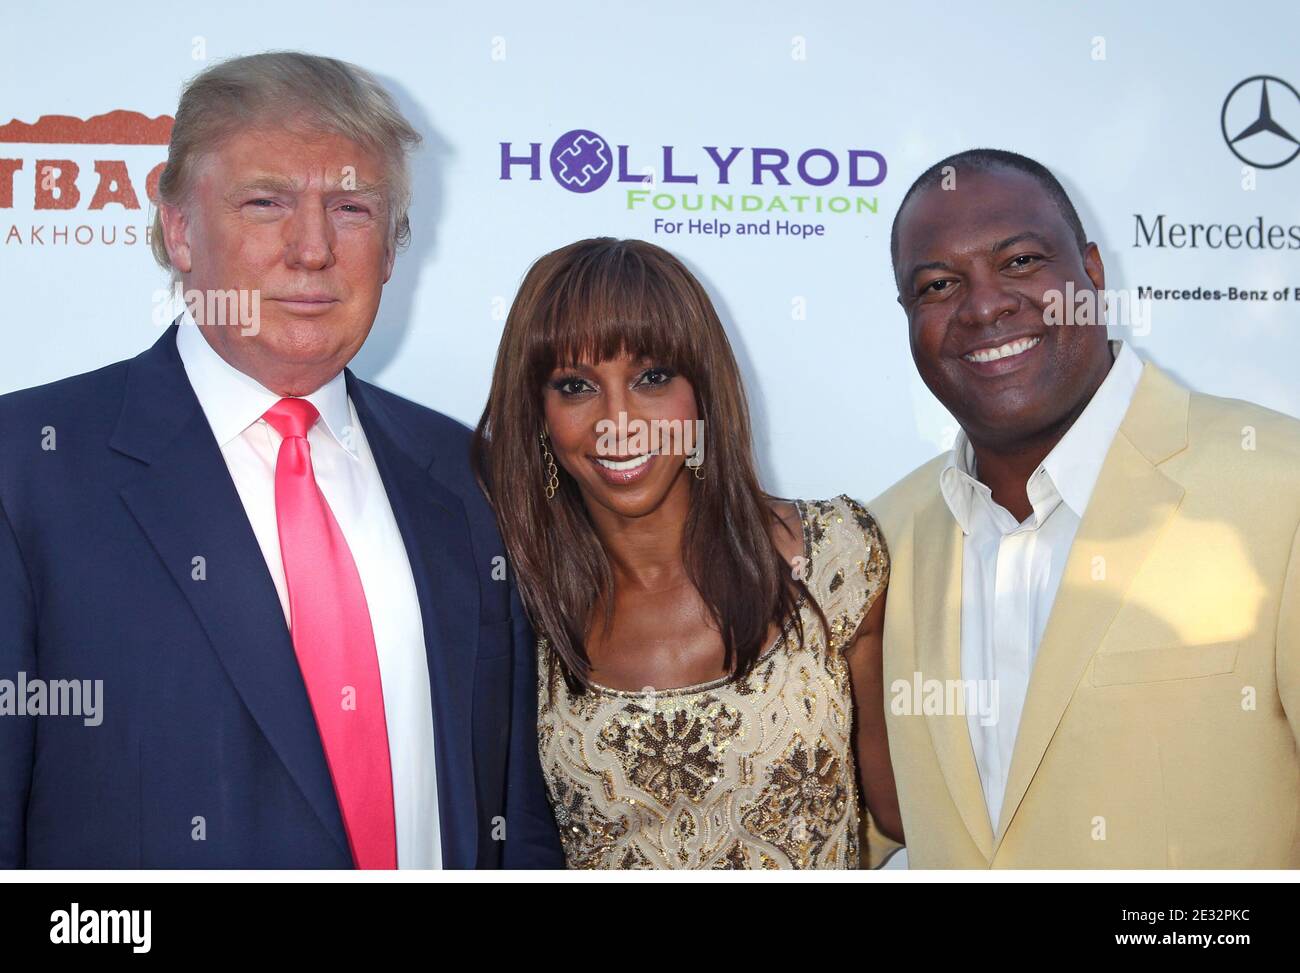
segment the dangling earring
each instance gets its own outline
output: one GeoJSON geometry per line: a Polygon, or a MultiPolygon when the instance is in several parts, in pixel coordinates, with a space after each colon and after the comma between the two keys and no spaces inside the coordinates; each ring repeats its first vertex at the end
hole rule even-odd
{"type": "Polygon", "coordinates": [[[539,434],[539,439],[543,455],[545,483],[544,491],[548,502],[553,498],[559,486],[558,473],[553,455],[549,449],[545,431],[539,434]]]}
{"type": "Polygon", "coordinates": [[[703,459],[693,468],[693,474],[696,480],[702,481],[705,480],[703,459]]]}

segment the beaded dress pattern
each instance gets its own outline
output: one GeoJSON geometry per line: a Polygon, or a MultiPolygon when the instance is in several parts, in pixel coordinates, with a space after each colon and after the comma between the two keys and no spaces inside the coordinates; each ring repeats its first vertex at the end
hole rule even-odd
{"type": "Polygon", "coordinates": [[[676,689],[635,692],[597,686],[582,694],[570,692],[544,639],[539,641],[539,752],[569,868],[857,868],[859,864],[858,788],[852,747],[853,711],[849,667],[843,651],[888,579],[888,555],[878,526],[862,504],[842,495],[830,501],[796,501],[804,533],[804,559],[796,566],[829,623],[829,647],[816,611],[803,598],[798,605],[805,635],[802,647],[792,624],[767,648],[745,680],[724,679],[676,689]]]}

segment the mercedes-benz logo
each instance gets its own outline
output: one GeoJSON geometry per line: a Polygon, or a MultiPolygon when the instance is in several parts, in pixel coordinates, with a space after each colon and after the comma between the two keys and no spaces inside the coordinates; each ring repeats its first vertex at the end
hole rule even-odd
{"type": "Polygon", "coordinates": [[[1273,169],[1286,165],[1300,154],[1300,93],[1286,81],[1271,75],[1256,75],[1242,81],[1232,88],[1225,99],[1221,113],[1221,129],[1226,143],[1236,157],[1250,166],[1262,169],[1273,169]]]}

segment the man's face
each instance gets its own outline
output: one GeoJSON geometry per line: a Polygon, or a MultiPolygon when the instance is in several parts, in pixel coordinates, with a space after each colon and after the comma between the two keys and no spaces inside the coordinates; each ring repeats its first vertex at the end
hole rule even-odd
{"type": "Polygon", "coordinates": [[[393,263],[382,159],[343,136],[284,125],[241,130],[199,162],[188,206],[163,206],[163,221],[173,265],[182,273],[185,292],[235,289],[261,295],[256,329],[236,322],[201,329],[214,348],[230,363],[280,395],[308,395],[338,373],[356,354],[370,331],[393,263]]]}
{"type": "MultiPolygon", "coordinates": [[[[922,379],[977,444],[1015,445],[1074,421],[1111,365],[1104,326],[1049,325],[1046,311],[1055,293],[1062,302],[1070,281],[1075,293],[1104,289],[1104,268],[1095,244],[1081,254],[1074,236],[1056,204],[1034,178],[1013,169],[957,172],[955,189],[931,186],[913,195],[900,215],[898,230],[899,301],[908,315],[912,353],[922,379]]],[[[1076,320],[1071,307],[1067,320],[1076,320]]]]}

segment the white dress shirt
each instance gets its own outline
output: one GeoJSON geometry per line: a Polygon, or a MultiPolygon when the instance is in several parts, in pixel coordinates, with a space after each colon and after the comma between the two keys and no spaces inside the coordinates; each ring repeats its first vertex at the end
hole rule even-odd
{"type": "MultiPolygon", "coordinates": [[[[402,868],[438,868],[441,864],[431,692],[421,610],[405,546],[367,440],[347,391],[343,372],[306,397],[321,415],[307,434],[315,478],[350,549],[360,577],[370,615],[380,672],[392,772],[398,866],[402,868]]],[[[176,340],[184,368],[218,444],[270,572],[288,625],[290,609],[279,543],[274,492],[275,469],[281,436],[261,415],[282,398],[222,359],[185,313],[176,340]]]]}
{"type": "Polygon", "coordinates": [[[1066,560],[1112,441],[1129,406],[1144,366],[1139,356],[1123,341],[1110,341],[1115,362],[1087,406],[1027,481],[1027,493],[1033,512],[1021,524],[992,497],[990,488],[977,479],[974,451],[964,432],[959,433],[939,481],[945,501],[964,534],[961,604],[961,675],[967,687],[980,687],[976,697],[996,706],[992,713],[968,706],[967,723],[992,828],[996,835],[1016,737],[1034,660],[1063,574],[1066,560]]]}

